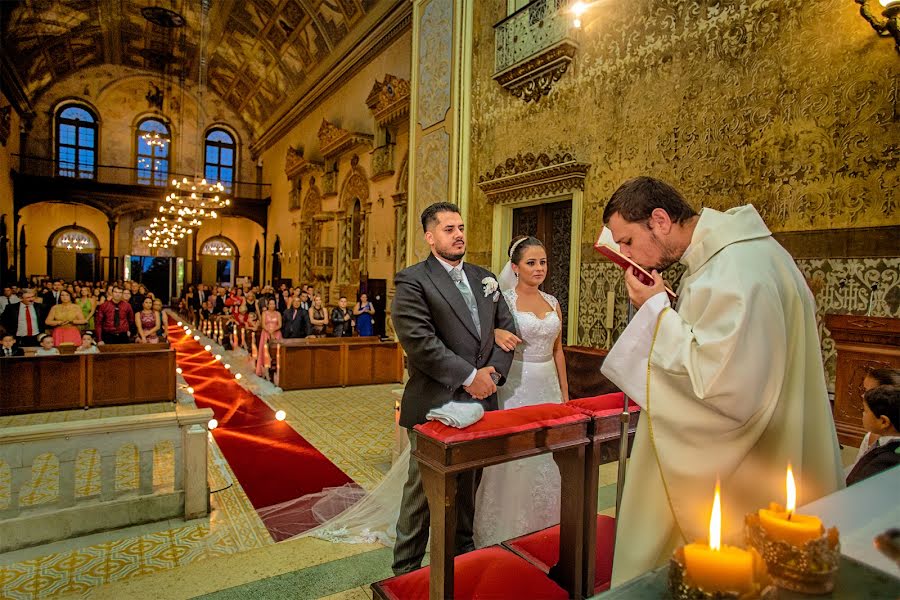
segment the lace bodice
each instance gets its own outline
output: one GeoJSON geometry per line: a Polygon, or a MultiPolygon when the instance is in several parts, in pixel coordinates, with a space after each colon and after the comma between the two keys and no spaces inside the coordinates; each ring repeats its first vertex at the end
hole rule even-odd
{"type": "Polygon", "coordinates": [[[554,344],[561,330],[561,322],[556,312],[557,302],[555,297],[541,291],[540,293],[550,306],[552,310],[543,315],[537,315],[529,311],[519,311],[516,307],[517,296],[515,288],[502,292],[516,323],[519,337],[525,342],[516,349],[515,359],[530,362],[541,362],[552,358],[554,344]]]}

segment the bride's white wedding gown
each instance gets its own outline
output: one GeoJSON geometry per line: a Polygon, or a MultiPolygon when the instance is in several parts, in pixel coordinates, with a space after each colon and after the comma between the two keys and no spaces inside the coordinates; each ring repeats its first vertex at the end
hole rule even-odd
{"type": "MultiPolygon", "coordinates": [[[[530,458],[488,467],[484,471],[476,496],[474,532],[476,547],[482,547],[494,544],[560,523],[560,477],[558,469],[550,453],[530,458]]],[[[517,347],[510,372],[504,385],[497,390],[501,408],[506,409],[548,403],[562,403],[562,395],[552,350],[561,330],[561,323],[556,311],[557,301],[552,295],[540,292],[553,310],[541,315],[517,310],[517,294],[513,288],[503,292],[517,325],[519,336],[525,342],[517,347]]]]}
{"type": "MultiPolygon", "coordinates": [[[[410,453],[408,445],[381,483],[369,493],[350,485],[330,489],[259,511],[262,517],[282,519],[286,522],[322,523],[296,537],[311,536],[343,543],[381,543],[394,546],[403,486],[406,482],[410,453]]],[[[485,468],[477,493],[474,532],[476,546],[483,547],[560,523],[560,475],[551,455],[548,454],[485,468]]],[[[524,343],[518,346],[506,383],[498,389],[501,408],[511,408],[546,403],[562,403],[561,391],[553,354],[553,347],[562,327],[556,311],[557,299],[549,294],[541,293],[552,309],[543,315],[517,310],[515,289],[503,292],[524,343]]]]}

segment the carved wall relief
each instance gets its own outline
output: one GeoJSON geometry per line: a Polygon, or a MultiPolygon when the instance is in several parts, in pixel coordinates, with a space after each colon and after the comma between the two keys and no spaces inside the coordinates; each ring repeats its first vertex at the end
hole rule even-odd
{"type": "Polygon", "coordinates": [[[453,36],[453,0],[430,0],[422,12],[419,29],[420,42],[417,97],[418,101],[418,121],[424,130],[443,120],[451,101],[451,71],[453,36]]]}

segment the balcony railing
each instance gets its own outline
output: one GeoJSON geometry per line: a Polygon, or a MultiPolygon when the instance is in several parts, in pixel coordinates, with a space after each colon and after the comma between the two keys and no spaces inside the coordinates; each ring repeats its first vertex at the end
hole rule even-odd
{"type": "MultiPolygon", "coordinates": [[[[154,174],[148,170],[116,165],[95,165],[90,177],[77,177],[78,171],[68,162],[61,163],[55,159],[13,154],[19,161],[19,168],[15,170],[22,175],[33,176],[75,181],[91,181],[103,184],[128,185],[142,185],[159,188],[164,187],[142,182],[147,180],[154,181],[154,174]]],[[[232,183],[229,192],[233,197],[262,199],[270,196],[270,184],[237,181],[232,183]]],[[[173,179],[194,178],[194,174],[178,173],[168,173],[165,177],[159,178],[167,184],[173,179]]],[[[90,170],[82,170],[81,174],[87,174],[90,170]]]]}

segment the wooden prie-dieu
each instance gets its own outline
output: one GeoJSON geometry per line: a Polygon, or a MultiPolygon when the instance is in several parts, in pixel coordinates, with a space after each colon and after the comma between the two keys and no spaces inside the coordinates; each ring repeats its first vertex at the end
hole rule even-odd
{"type": "MultiPolygon", "coordinates": [[[[582,594],[584,526],[584,482],[586,449],[589,443],[588,428],[590,417],[564,405],[546,404],[486,413],[481,421],[465,429],[454,429],[435,422],[415,427],[416,445],[412,458],[418,460],[422,479],[430,510],[431,540],[429,595],[432,600],[458,597],[454,593],[454,553],[456,525],[456,497],[458,478],[462,473],[541,454],[552,453],[561,475],[561,510],[560,541],[558,562],[548,577],[560,587],[559,592],[578,599],[582,594]]],[[[396,598],[397,594],[391,584],[405,575],[372,584],[373,592],[380,598],[396,598]]]]}

